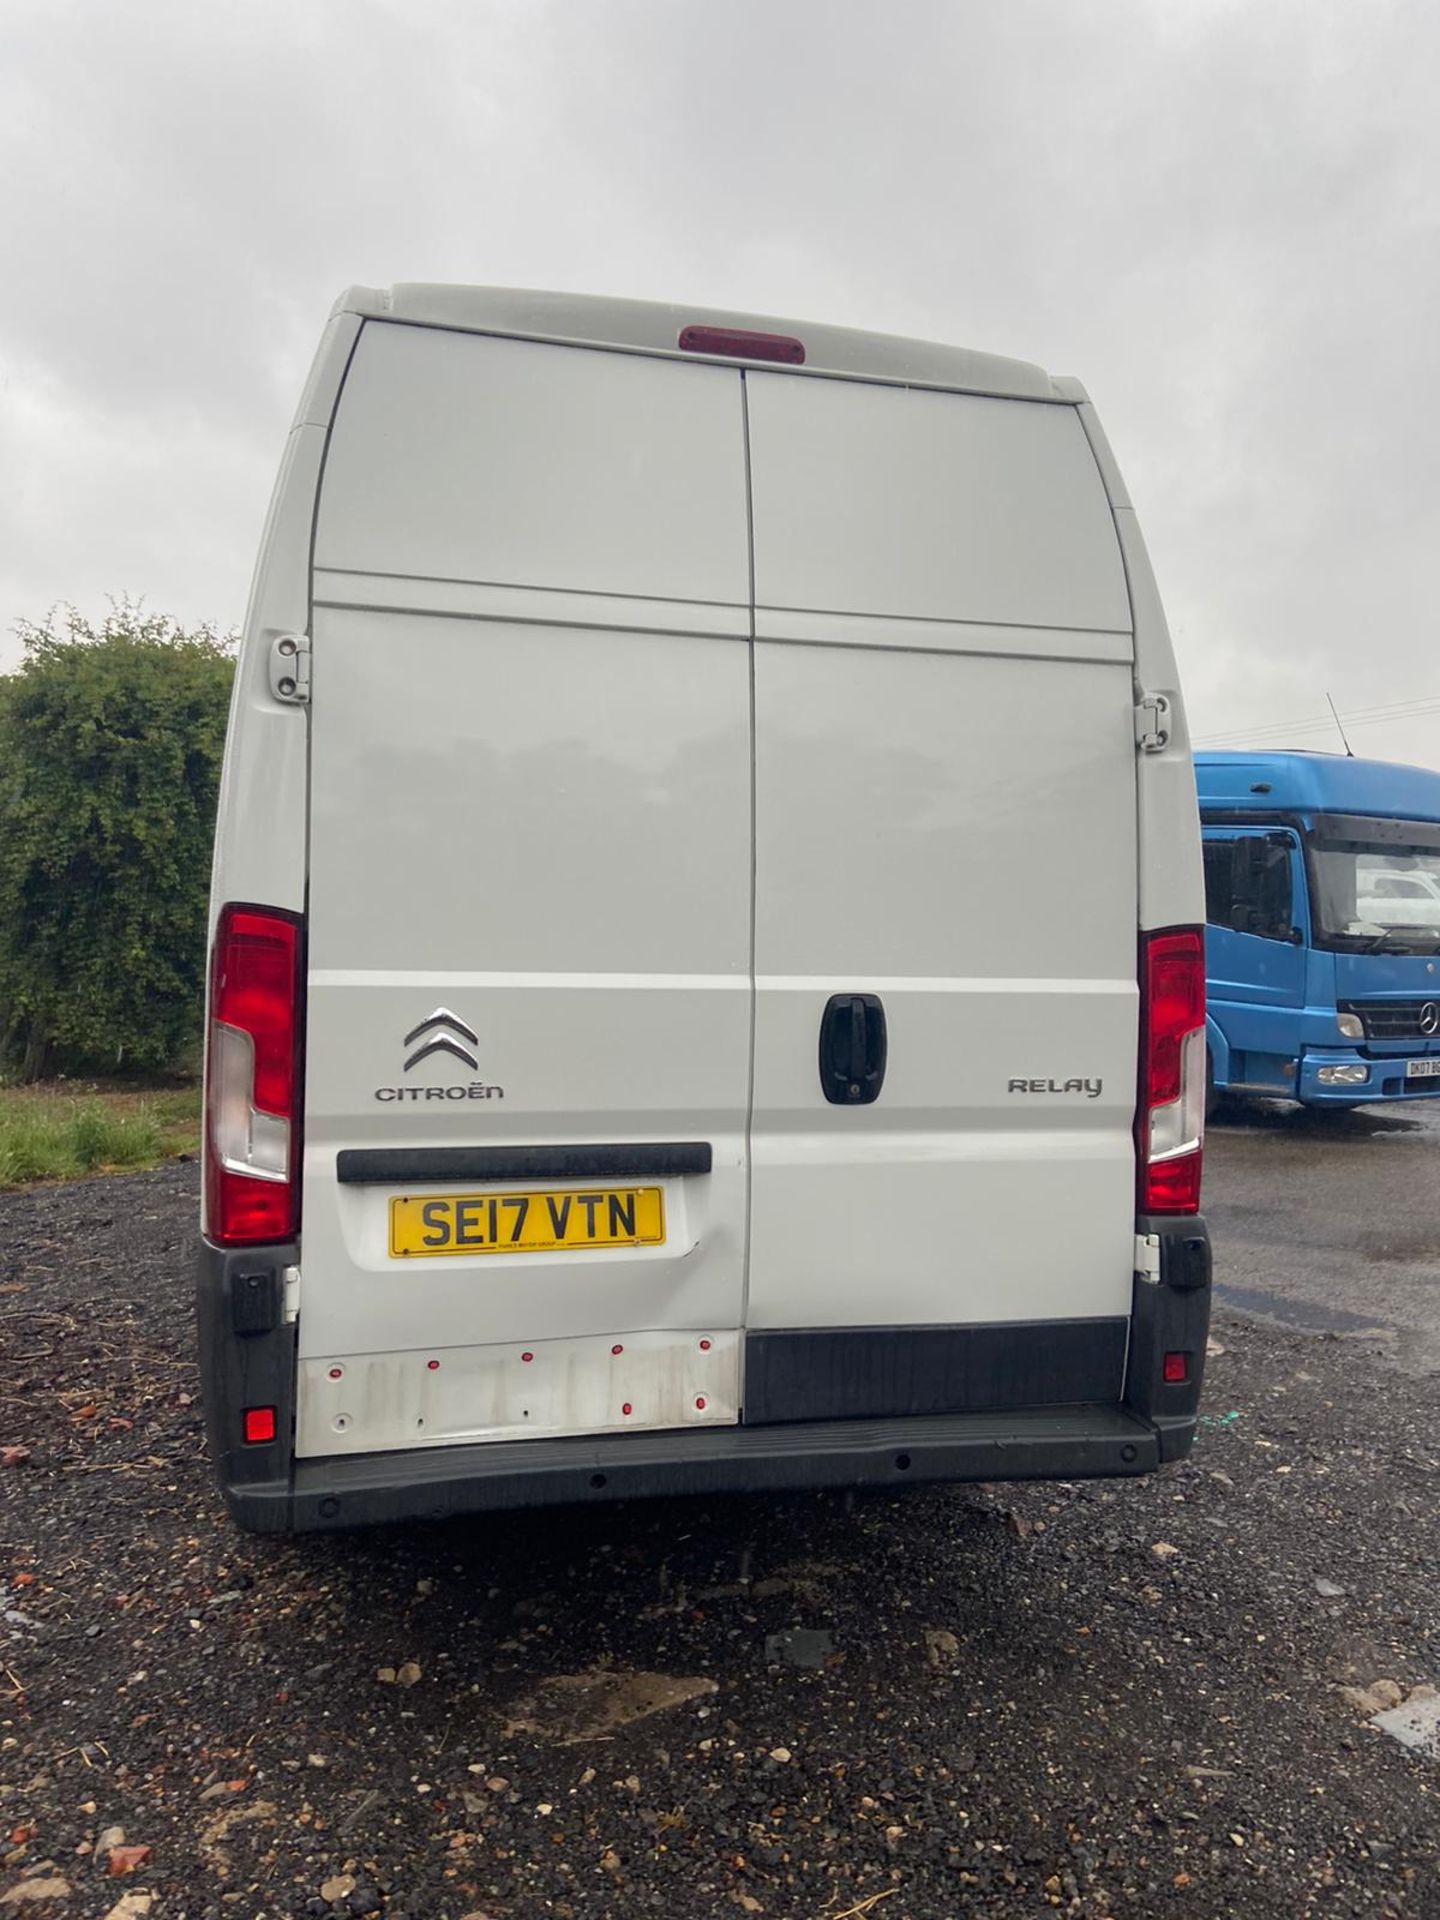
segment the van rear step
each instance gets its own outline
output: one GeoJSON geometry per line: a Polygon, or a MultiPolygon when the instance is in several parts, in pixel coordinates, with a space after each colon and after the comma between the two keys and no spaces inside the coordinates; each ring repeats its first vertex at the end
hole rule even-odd
{"type": "Polygon", "coordinates": [[[226,1498],[236,1522],[256,1532],[333,1530],[410,1519],[441,1519],[477,1512],[636,1497],[792,1490],[842,1486],[893,1487],[919,1482],[1140,1476],[1187,1449],[1192,1427],[1160,1437],[1155,1428],[1119,1407],[1092,1406],[1019,1413],[950,1415],[878,1421],[836,1421],[757,1428],[702,1429],[590,1439],[532,1440],[295,1462],[292,1484],[227,1484],[226,1498]]]}

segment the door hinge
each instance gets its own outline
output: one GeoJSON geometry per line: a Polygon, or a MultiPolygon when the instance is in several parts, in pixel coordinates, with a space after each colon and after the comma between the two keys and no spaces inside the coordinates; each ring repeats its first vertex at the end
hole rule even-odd
{"type": "Polygon", "coordinates": [[[1158,1285],[1161,1277],[1161,1262],[1160,1239],[1158,1234],[1141,1235],[1137,1234],[1134,1241],[1134,1270],[1137,1278],[1150,1284],[1158,1285]]]}
{"type": "Polygon", "coordinates": [[[289,1266],[282,1270],[282,1324],[289,1325],[298,1321],[300,1308],[301,1272],[297,1266],[289,1266]]]}
{"type": "Polygon", "coordinates": [[[1171,735],[1171,703],[1167,696],[1160,694],[1145,694],[1137,701],[1134,711],[1136,745],[1142,752],[1161,752],[1168,746],[1171,735]]]}
{"type": "Polygon", "coordinates": [[[269,679],[271,692],[277,700],[290,704],[308,704],[310,696],[311,641],[307,635],[281,634],[272,642],[269,659],[269,679]]]}

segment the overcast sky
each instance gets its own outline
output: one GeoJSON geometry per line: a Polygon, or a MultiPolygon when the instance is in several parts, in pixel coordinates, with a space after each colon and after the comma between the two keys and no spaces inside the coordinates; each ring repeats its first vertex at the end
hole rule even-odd
{"type": "Polygon", "coordinates": [[[660,0],[247,0],[231,5],[0,0],[0,669],[19,659],[13,623],[69,599],[91,614],[122,593],[189,621],[239,622],[277,456],[330,301],[347,284],[430,278],[629,294],[907,332],[1019,356],[1083,378],[1097,403],[1143,520],[1179,647],[1197,737],[1266,728],[1290,744],[1333,745],[1333,734],[1279,731],[1324,714],[1327,690],[1345,715],[1429,700],[1429,711],[1351,727],[1356,750],[1440,766],[1440,680],[1435,581],[1440,549],[1440,7],[1429,0],[660,0]]]}

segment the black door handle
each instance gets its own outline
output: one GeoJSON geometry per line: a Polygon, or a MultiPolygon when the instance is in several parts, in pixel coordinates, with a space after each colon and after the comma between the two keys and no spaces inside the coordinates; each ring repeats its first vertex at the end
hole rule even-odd
{"type": "Polygon", "coordinates": [[[887,1032],[883,1004],[874,994],[836,994],[827,1002],[821,1021],[819,1047],[819,1072],[825,1098],[832,1104],[869,1104],[878,1097],[884,1080],[887,1056],[887,1032]]]}

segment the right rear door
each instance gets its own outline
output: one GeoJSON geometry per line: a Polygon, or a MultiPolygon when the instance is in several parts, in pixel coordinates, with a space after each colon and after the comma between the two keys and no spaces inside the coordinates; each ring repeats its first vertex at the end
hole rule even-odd
{"type": "Polygon", "coordinates": [[[1114,523],[1094,459],[1073,408],[755,372],[746,374],[755,560],[756,1009],[748,1327],[752,1329],[950,1326],[1126,1316],[1131,1296],[1137,1023],[1136,846],[1131,620],[1114,523]],[[870,1104],[830,1104],[818,1071],[822,1016],[833,995],[872,995],[885,1013],[889,1055],[880,1096],[870,1104]]]}

